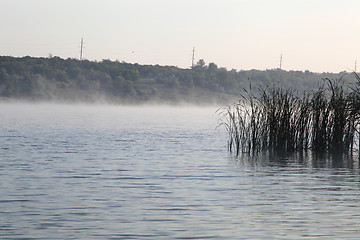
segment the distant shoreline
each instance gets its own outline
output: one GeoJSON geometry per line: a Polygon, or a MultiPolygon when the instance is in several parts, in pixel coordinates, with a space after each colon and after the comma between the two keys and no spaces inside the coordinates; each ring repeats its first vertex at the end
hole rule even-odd
{"type": "Polygon", "coordinates": [[[285,71],[280,69],[239,71],[222,68],[213,63],[206,64],[202,59],[191,69],[185,69],[169,66],[131,64],[124,62],[105,60],[100,62],[74,59],[64,59],[57,57],[45,58],[0,56],[0,101],[15,100],[61,102],[100,102],[116,104],[139,104],[155,102],[174,104],[181,103],[204,104],[208,105],[212,103],[226,104],[234,101],[246,90],[255,89],[259,86],[265,87],[274,84],[279,84],[285,89],[291,88],[296,90],[300,93],[318,88],[324,78],[337,79],[342,78],[346,82],[353,82],[353,77],[348,72],[336,73],[314,73],[307,71],[285,71]]]}

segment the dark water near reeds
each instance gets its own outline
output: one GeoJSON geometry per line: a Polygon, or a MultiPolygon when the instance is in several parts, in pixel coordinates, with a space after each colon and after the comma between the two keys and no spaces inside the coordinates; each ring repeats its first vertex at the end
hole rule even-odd
{"type": "Polygon", "coordinates": [[[253,158],[243,156],[236,159],[229,157],[226,148],[226,134],[222,129],[216,130],[217,121],[216,108],[195,108],[94,106],[0,104],[0,239],[297,239],[301,238],[318,239],[360,239],[360,174],[358,159],[322,157],[308,155],[271,157],[266,155],[253,158]]]}

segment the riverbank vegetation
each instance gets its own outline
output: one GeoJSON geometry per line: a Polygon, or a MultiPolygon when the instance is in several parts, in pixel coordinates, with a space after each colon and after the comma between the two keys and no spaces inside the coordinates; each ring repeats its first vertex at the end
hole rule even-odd
{"type": "Polygon", "coordinates": [[[41,58],[29,57],[15,58],[17,57],[0,56],[0,100],[15,99],[38,101],[94,102],[98,101],[120,103],[136,103],[153,102],[172,103],[183,102],[209,104],[214,103],[227,104],[234,101],[250,83],[254,86],[272,83],[280,84],[284,89],[293,88],[301,91],[305,91],[317,88],[319,80],[323,78],[338,78],[342,76],[349,78],[348,73],[314,73],[307,71],[286,71],[279,69],[238,71],[233,69],[229,70],[219,67],[214,63],[207,64],[202,59],[192,68],[184,69],[172,66],[146,65],[132,64],[124,62],[106,60],[96,61],[70,59],[64,59],[57,57],[41,58]]]}
{"type": "Polygon", "coordinates": [[[221,110],[222,121],[221,125],[225,127],[228,133],[228,144],[229,150],[237,155],[241,153],[256,153],[264,150],[283,153],[299,152],[310,149],[315,152],[332,153],[352,153],[355,147],[360,147],[357,143],[360,120],[360,76],[354,73],[354,77],[357,82],[353,85],[345,84],[342,78],[338,80],[323,79],[323,84],[317,89],[300,94],[292,88],[284,88],[280,85],[268,85],[264,87],[259,87],[255,93],[251,88],[242,95],[236,103],[221,110]]]}

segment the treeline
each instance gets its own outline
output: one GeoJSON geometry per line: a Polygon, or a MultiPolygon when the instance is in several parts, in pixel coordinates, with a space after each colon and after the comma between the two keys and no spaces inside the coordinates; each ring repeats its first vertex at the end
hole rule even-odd
{"type": "Polygon", "coordinates": [[[202,59],[191,69],[183,69],[172,66],[146,65],[132,64],[124,62],[105,60],[99,62],[86,60],[64,59],[57,57],[42,58],[26,57],[18,58],[6,56],[0,56],[0,98],[5,99],[51,100],[76,101],[94,101],[99,100],[121,102],[142,102],[153,101],[174,102],[178,101],[193,102],[199,101],[205,103],[211,101],[220,101],[224,102],[236,99],[243,90],[253,86],[257,86],[273,84],[279,84],[284,88],[292,88],[301,91],[305,91],[318,88],[319,84],[325,78],[337,79],[343,77],[346,81],[351,80],[351,76],[345,72],[336,74],[328,73],[314,73],[307,71],[286,71],[275,69],[263,71],[255,70],[243,71],[229,70],[219,67],[214,63],[206,64],[202,59]]]}

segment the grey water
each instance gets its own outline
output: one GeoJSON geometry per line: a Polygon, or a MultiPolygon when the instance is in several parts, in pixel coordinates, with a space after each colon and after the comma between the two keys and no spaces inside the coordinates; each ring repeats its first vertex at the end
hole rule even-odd
{"type": "Polygon", "coordinates": [[[224,129],[216,128],[218,118],[215,107],[121,106],[99,105],[78,105],[1,103],[0,111],[0,239],[301,239],[360,239],[360,172],[358,158],[346,158],[322,157],[311,155],[276,156],[232,157],[227,151],[227,141],[224,129]]]}

